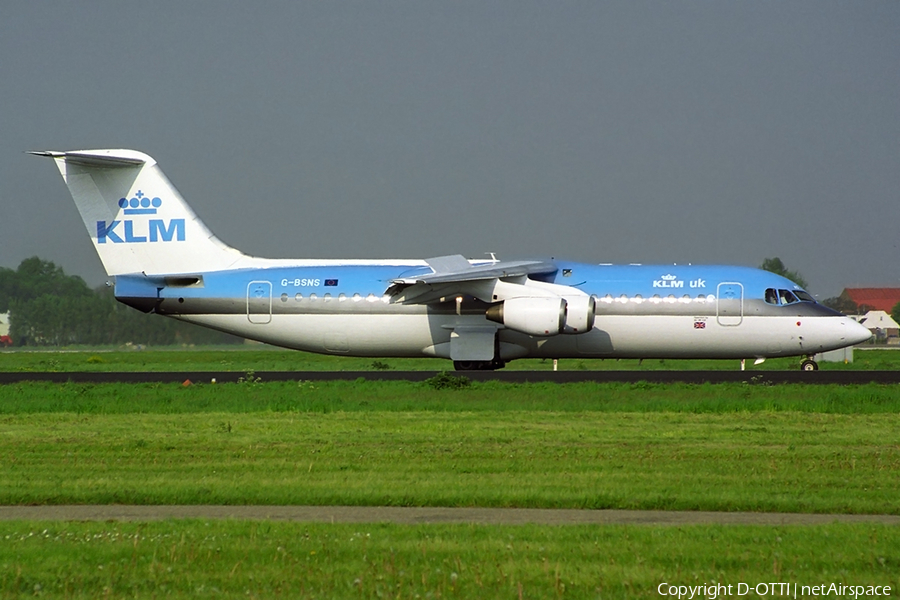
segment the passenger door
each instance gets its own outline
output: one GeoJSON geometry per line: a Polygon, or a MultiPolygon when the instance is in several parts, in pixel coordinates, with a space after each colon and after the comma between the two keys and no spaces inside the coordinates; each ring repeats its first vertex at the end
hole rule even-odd
{"type": "Polygon", "coordinates": [[[717,322],[723,326],[737,326],[741,324],[742,320],[742,306],[743,288],[742,284],[735,282],[723,282],[718,284],[717,289],[717,322]]]}
{"type": "Polygon", "coordinates": [[[249,321],[256,324],[265,324],[271,322],[272,304],[272,284],[268,281],[253,281],[248,284],[247,291],[247,313],[249,321]]]}

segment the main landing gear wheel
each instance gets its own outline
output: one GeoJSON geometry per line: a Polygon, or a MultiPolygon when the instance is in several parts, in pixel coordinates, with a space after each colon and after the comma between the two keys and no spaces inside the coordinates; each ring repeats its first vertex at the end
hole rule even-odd
{"type": "Polygon", "coordinates": [[[506,365],[502,360],[496,360],[489,361],[453,361],[455,371],[490,371],[502,368],[506,365]]]}
{"type": "Polygon", "coordinates": [[[819,367],[817,362],[811,359],[807,358],[806,360],[802,361],[800,368],[804,371],[818,371],[819,367]]]}

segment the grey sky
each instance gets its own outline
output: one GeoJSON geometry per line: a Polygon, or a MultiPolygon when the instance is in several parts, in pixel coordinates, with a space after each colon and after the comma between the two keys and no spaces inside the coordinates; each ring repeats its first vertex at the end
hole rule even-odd
{"type": "Polygon", "coordinates": [[[778,256],[809,279],[811,291],[824,298],[852,285],[900,285],[897,238],[900,210],[900,3],[758,2],[113,2],[6,2],[0,12],[0,266],[13,267],[32,254],[52,260],[95,285],[106,278],[54,163],[22,154],[33,149],[133,148],[150,153],[219,238],[248,253],[269,257],[420,258],[454,252],[476,258],[491,250],[506,259],[554,256],[589,262],[729,263],[756,266],[766,257],[778,256]]]}

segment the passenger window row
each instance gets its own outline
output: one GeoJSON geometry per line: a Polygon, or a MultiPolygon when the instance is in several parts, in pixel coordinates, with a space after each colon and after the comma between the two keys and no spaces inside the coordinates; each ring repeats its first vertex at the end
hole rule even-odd
{"type": "MultiPolygon", "coordinates": [[[[616,303],[623,304],[631,303],[638,304],[648,302],[652,304],[697,303],[711,303],[716,301],[715,295],[700,295],[693,297],[688,294],[678,297],[672,294],[662,297],[657,294],[645,299],[642,295],[629,296],[625,294],[616,297],[608,294],[598,299],[601,303],[610,304],[616,303]]],[[[786,305],[801,302],[815,302],[814,298],[805,291],[768,288],[765,293],[765,299],[767,303],[777,305],[786,305]]],[[[341,302],[349,300],[356,302],[364,300],[368,302],[376,302],[380,300],[385,303],[389,302],[389,296],[379,297],[371,293],[364,297],[358,293],[348,296],[342,292],[336,298],[330,293],[326,293],[320,298],[315,292],[306,296],[298,292],[293,298],[298,302],[306,300],[311,301],[321,300],[326,302],[334,300],[341,302]]],[[[288,302],[290,296],[286,293],[282,293],[280,298],[283,303],[288,302]]]]}
{"type": "MultiPolygon", "coordinates": [[[[344,302],[348,300],[355,302],[359,302],[363,300],[370,302],[375,302],[379,300],[385,303],[389,302],[389,296],[378,297],[371,293],[365,297],[358,293],[356,293],[349,297],[343,293],[339,294],[336,298],[330,293],[326,293],[320,298],[317,294],[312,293],[307,296],[297,292],[294,297],[295,301],[299,302],[304,300],[313,301],[321,300],[326,302],[336,300],[340,302],[344,302]]],[[[286,293],[282,293],[280,298],[283,303],[288,302],[290,296],[286,293]]]]}
{"type": "Polygon", "coordinates": [[[663,297],[657,294],[645,299],[642,295],[638,294],[630,297],[624,293],[617,297],[607,294],[606,296],[599,298],[600,302],[608,304],[617,303],[625,304],[629,303],[640,304],[647,302],[654,304],[658,304],[665,303],[669,304],[680,303],[685,304],[692,303],[710,303],[716,300],[715,296],[711,294],[709,295],[701,294],[695,297],[691,297],[688,293],[678,298],[673,294],[663,297]]]}

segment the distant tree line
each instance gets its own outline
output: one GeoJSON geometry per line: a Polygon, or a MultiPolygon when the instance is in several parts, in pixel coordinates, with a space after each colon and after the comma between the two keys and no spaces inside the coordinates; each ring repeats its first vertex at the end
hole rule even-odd
{"type": "Polygon", "coordinates": [[[0,267],[0,313],[10,312],[10,336],[16,346],[60,346],[76,344],[102,345],[131,343],[153,345],[242,343],[241,338],[163,317],[142,313],[116,301],[111,288],[105,286],[92,290],[80,277],[68,275],[52,262],[33,257],[23,261],[15,270],[0,267]]]}

